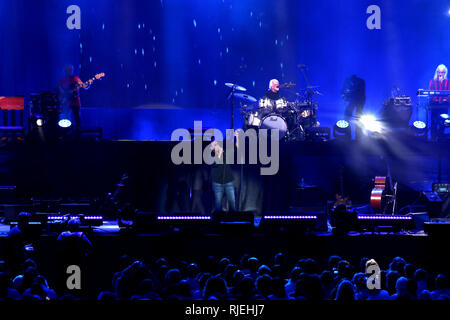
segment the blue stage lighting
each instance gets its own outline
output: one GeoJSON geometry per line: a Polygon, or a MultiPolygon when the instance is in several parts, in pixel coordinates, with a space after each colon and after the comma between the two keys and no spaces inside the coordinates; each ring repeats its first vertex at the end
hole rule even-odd
{"type": "Polygon", "coordinates": [[[211,216],[157,216],[157,220],[211,220],[211,216]]]}
{"type": "Polygon", "coordinates": [[[425,129],[426,127],[426,123],[422,121],[414,121],[413,126],[417,129],[425,129]]]}
{"type": "Polygon", "coordinates": [[[382,127],[381,123],[377,120],[375,116],[371,114],[365,114],[364,116],[363,114],[359,120],[360,125],[362,126],[364,130],[368,132],[381,133],[382,129],[382,127]]]}
{"type": "Polygon", "coordinates": [[[345,120],[340,120],[336,122],[336,126],[342,129],[345,129],[349,127],[349,122],[345,120]]]}
{"type": "Polygon", "coordinates": [[[43,119],[42,118],[38,118],[37,120],[36,118],[36,124],[38,127],[42,127],[44,123],[43,119]]]}
{"type": "Polygon", "coordinates": [[[338,120],[333,127],[333,136],[337,139],[346,139],[350,140],[351,138],[351,130],[350,123],[346,120],[338,120]]]}
{"type": "Polygon", "coordinates": [[[71,124],[72,124],[70,120],[66,119],[61,119],[58,123],[59,126],[63,128],[67,128],[71,126],[71,124]]]}

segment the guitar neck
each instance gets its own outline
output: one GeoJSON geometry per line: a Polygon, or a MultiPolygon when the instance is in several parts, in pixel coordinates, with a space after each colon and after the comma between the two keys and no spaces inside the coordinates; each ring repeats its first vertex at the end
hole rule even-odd
{"type": "Polygon", "coordinates": [[[102,73],[99,73],[101,74],[96,74],[95,76],[80,84],[77,84],[77,89],[80,89],[82,87],[88,86],[90,81],[91,83],[96,80],[101,79],[106,74],[102,73]]]}
{"type": "Polygon", "coordinates": [[[96,79],[97,78],[93,77],[91,78],[86,81],[82,83],[77,85],[78,89],[87,85],[89,85],[89,81],[95,81],[96,79]]]}

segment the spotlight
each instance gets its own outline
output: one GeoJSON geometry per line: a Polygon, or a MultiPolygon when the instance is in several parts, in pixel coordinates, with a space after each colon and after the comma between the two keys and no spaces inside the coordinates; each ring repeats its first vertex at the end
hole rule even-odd
{"type": "Polygon", "coordinates": [[[70,120],[66,119],[61,119],[58,123],[59,126],[63,128],[67,128],[71,126],[71,124],[72,124],[70,120]]]}
{"type": "Polygon", "coordinates": [[[359,122],[363,130],[367,132],[381,133],[382,129],[381,123],[377,120],[375,116],[371,114],[365,114],[360,117],[359,122]]]}
{"type": "Polygon", "coordinates": [[[410,132],[416,137],[420,137],[426,140],[428,131],[427,124],[423,121],[416,120],[418,121],[414,121],[412,126],[410,126],[410,132]]]}
{"type": "Polygon", "coordinates": [[[413,125],[414,127],[415,128],[419,130],[422,130],[426,128],[426,123],[422,121],[414,121],[413,125]]]}
{"type": "MultiPolygon", "coordinates": [[[[449,114],[445,113],[444,114],[440,114],[441,120],[441,125],[443,128],[447,128],[450,127],[450,118],[449,114]]],[[[444,132],[443,134],[445,135],[444,132]]]]}
{"type": "Polygon", "coordinates": [[[336,122],[333,128],[333,136],[337,139],[351,139],[351,128],[349,122],[345,120],[340,120],[336,122]]]}
{"type": "Polygon", "coordinates": [[[349,123],[345,120],[340,120],[336,122],[336,126],[341,129],[345,129],[349,127],[349,123]]]}
{"type": "Polygon", "coordinates": [[[43,119],[42,118],[38,118],[37,120],[36,118],[36,124],[38,127],[42,127],[44,123],[43,119]]]}

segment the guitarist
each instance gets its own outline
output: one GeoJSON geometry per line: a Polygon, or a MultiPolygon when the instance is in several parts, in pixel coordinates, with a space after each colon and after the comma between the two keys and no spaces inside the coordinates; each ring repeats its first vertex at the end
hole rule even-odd
{"type": "Polygon", "coordinates": [[[57,89],[62,110],[66,112],[72,109],[75,126],[75,131],[79,133],[80,125],[80,109],[81,105],[79,93],[79,88],[88,89],[94,80],[91,79],[85,83],[82,82],[79,77],[73,75],[73,65],[67,65],[64,70],[66,76],[59,80],[57,89]]]}

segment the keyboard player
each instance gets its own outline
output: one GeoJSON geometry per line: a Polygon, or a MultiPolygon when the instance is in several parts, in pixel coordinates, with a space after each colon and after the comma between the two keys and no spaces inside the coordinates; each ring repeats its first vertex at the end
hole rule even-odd
{"type": "MultiPolygon", "coordinates": [[[[433,97],[431,101],[430,100],[431,118],[430,130],[431,132],[431,139],[435,140],[437,136],[442,135],[444,128],[440,125],[441,119],[440,115],[448,113],[448,107],[450,103],[450,97],[441,97],[433,97]]],[[[447,67],[443,64],[440,64],[436,69],[434,77],[429,84],[429,90],[450,90],[450,81],[447,79],[448,71],[447,67]]]]}

